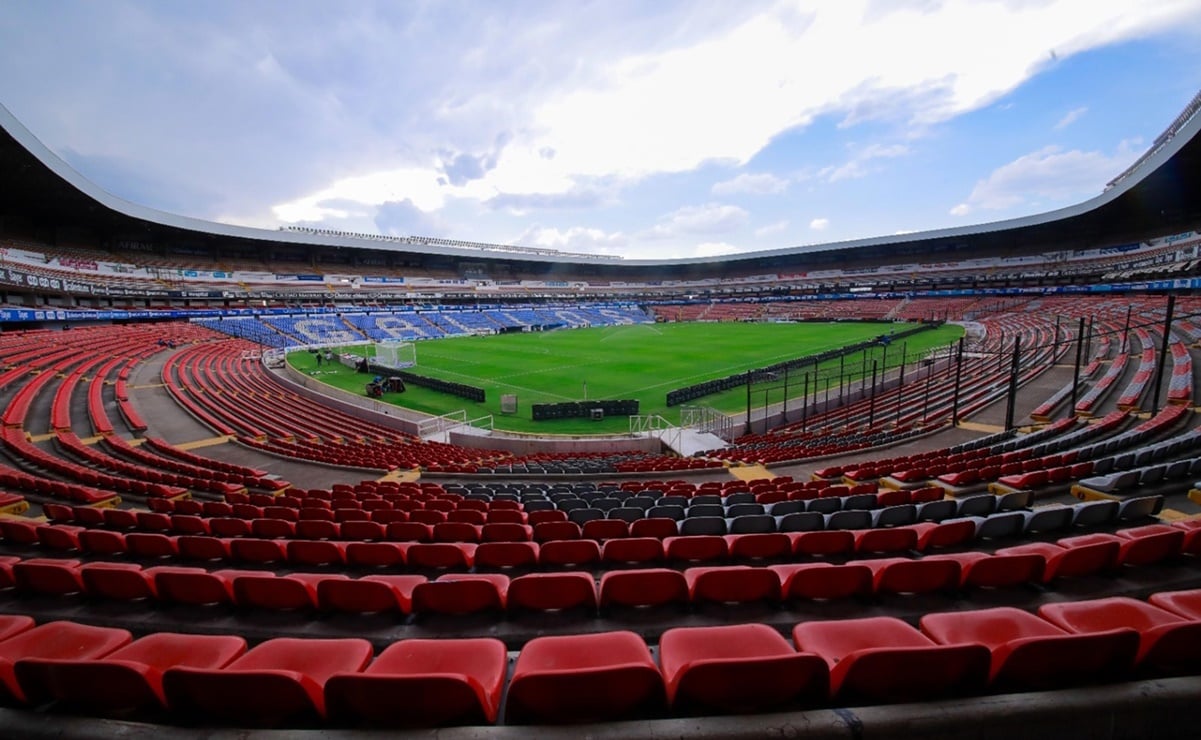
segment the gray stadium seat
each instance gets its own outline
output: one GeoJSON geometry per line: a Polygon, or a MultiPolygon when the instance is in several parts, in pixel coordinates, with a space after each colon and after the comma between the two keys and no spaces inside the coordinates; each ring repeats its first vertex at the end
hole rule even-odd
{"type": "Polygon", "coordinates": [[[1116,519],[1120,504],[1115,500],[1106,499],[1095,501],[1085,501],[1073,506],[1074,511],[1073,526],[1084,527],[1096,526],[1109,523],[1116,519]]]}
{"type": "Polygon", "coordinates": [[[1117,517],[1119,521],[1137,521],[1155,516],[1161,511],[1165,498],[1161,495],[1152,495],[1150,496],[1140,496],[1127,499],[1120,503],[1117,517]]]}
{"type": "Polygon", "coordinates": [[[918,506],[917,515],[918,521],[931,521],[938,522],[957,515],[958,505],[956,501],[952,499],[942,499],[923,503],[918,506]]]}
{"type": "Polygon", "coordinates": [[[877,508],[877,498],[875,493],[864,493],[850,495],[842,498],[842,510],[871,510],[877,508]]]}
{"type": "Polygon", "coordinates": [[[838,497],[831,497],[827,498],[821,498],[808,500],[806,510],[812,512],[816,512],[824,514],[832,513],[842,509],[842,500],[838,497]]]}
{"type": "Polygon", "coordinates": [[[781,532],[797,532],[821,530],[825,528],[825,517],[819,512],[798,512],[787,514],[777,518],[777,530],[781,532]]]}
{"type": "Polygon", "coordinates": [[[873,515],[873,527],[903,526],[914,523],[917,519],[917,507],[912,504],[901,504],[874,510],[873,515]]]}
{"type": "Polygon", "coordinates": [[[748,515],[765,514],[764,505],[752,502],[749,503],[738,503],[727,506],[725,512],[727,518],[731,518],[748,515]]]}
{"type": "Polygon", "coordinates": [[[769,512],[772,516],[779,517],[789,514],[802,512],[806,511],[806,501],[782,501],[770,505],[769,512]]]}
{"type": "Polygon", "coordinates": [[[1071,526],[1074,512],[1072,506],[1058,505],[1048,505],[1021,512],[1025,521],[1023,529],[1024,534],[1032,534],[1061,531],[1071,526]]]}
{"type": "Polygon", "coordinates": [[[871,512],[864,510],[844,510],[825,515],[826,519],[825,529],[866,529],[872,527],[872,519],[871,512]]]}
{"type": "Polygon", "coordinates": [[[749,514],[727,518],[727,532],[730,534],[773,533],[777,531],[775,518],[766,514],[749,514]]]}
{"type": "Polygon", "coordinates": [[[1014,511],[997,513],[986,516],[970,517],[976,524],[976,539],[991,540],[1015,537],[1021,534],[1025,525],[1025,518],[1023,512],[1014,511]]]}
{"type": "Polygon", "coordinates": [[[677,505],[656,505],[646,511],[646,518],[668,518],[676,520],[683,520],[685,512],[684,507],[677,505]]]}
{"type": "Polygon", "coordinates": [[[725,518],[716,516],[699,516],[697,517],[686,517],[680,522],[679,531],[681,536],[698,535],[727,535],[727,527],[725,518]]]}
{"type": "Polygon", "coordinates": [[[957,516],[963,517],[972,516],[987,516],[996,510],[997,497],[992,494],[980,494],[963,498],[957,500],[957,516]]]}

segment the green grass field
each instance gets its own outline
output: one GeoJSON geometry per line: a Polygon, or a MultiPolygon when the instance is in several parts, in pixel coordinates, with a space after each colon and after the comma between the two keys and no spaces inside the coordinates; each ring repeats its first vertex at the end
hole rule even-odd
{"type": "MultiPolygon", "coordinates": [[[[531,419],[531,404],[592,399],[639,399],[641,414],[656,414],[678,424],[679,409],[666,407],[666,394],[669,390],[862,341],[905,327],[899,323],[759,324],[754,323],[722,324],[691,323],[621,326],[422,341],[416,347],[417,365],[412,372],[485,388],[488,401],[477,403],[410,385],[405,393],[387,394],[384,400],[434,415],[465,409],[468,419],[492,415],[497,429],[545,434],[597,434],[629,431],[627,418],[546,420],[535,422],[531,419]],[[500,397],[508,392],[518,395],[518,413],[509,415],[500,413],[500,397]]],[[[362,394],[369,378],[339,365],[318,367],[310,353],[290,354],[289,363],[331,385],[362,394]]],[[[959,327],[945,326],[904,339],[911,363],[926,350],[951,344],[963,334],[959,327]]],[[[748,396],[744,386],[692,401],[729,413],[745,412],[748,396]]],[[[757,408],[784,400],[783,378],[752,387],[752,405],[757,408]]],[[[800,398],[805,369],[790,371],[788,396],[800,398]]],[[[861,352],[844,361],[848,375],[864,366],[861,352]]],[[[900,363],[900,340],[887,349],[889,367],[900,363]]],[[[885,348],[876,346],[867,355],[866,365],[884,360],[885,348]]],[[[838,373],[836,361],[823,367],[824,373],[838,373]]],[[[364,352],[366,346],[347,350],[364,352]]]]}

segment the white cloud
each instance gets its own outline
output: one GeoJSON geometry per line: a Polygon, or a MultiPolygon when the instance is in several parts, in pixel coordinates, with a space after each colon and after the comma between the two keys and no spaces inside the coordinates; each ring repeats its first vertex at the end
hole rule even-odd
{"type": "Polygon", "coordinates": [[[464,187],[454,187],[439,181],[441,176],[437,168],[407,168],[376,172],[335,181],[322,190],[300,198],[273,206],[272,211],[279,220],[287,223],[316,222],[330,218],[344,218],[349,215],[344,207],[332,207],[327,204],[350,202],[365,205],[377,206],[386,202],[409,200],[416,207],[426,212],[441,209],[450,194],[469,192],[477,180],[464,187]]]}
{"type": "Polygon", "coordinates": [[[1066,128],[1083,116],[1088,111],[1087,107],[1083,106],[1073,109],[1066,114],[1053,126],[1054,130],[1061,130],[1066,128]]]}
{"type": "Polygon", "coordinates": [[[738,253],[744,251],[737,246],[724,242],[706,242],[695,245],[692,256],[699,257],[706,257],[721,256],[738,253]]]}
{"type": "Polygon", "coordinates": [[[586,227],[570,227],[562,230],[556,227],[532,226],[514,240],[515,244],[553,249],[564,251],[600,254],[620,254],[622,250],[629,242],[625,234],[618,232],[606,232],[602,229],[586,227]]]}
{"type": "Polygon", "coordinates": [[[1052,207],[1066,205],[1099,194],[1107,182],[1126,168],[1138,155],[1137,142],[1123,141],[1112,155],[1097,151],[1065,150],[1053,145],[1022,156],[996,169],[987,177],[977,182],[966,201],[950,209],[951,215],[964,216],[976,210],[1002,210],[1025,206],[1052,207]]]}
{"type": "MultiPolygon", "coordinates": [[[[688,172],[709,161],[744,165],[780,133],[806,125],[819,115],[845,114],[851,122],[869,117],[886,117],[920,126],[941,122],[995,101],[1051,63],[1082,51],[1168,29],[1197,11],[1192,0],[1165,0],[1131,12],[1128,0],[1047,0],[1040,2],[948,2],[894,5],[864,0],[821,0],[798,9],[781,5],[729,24],[707,23],[700,37],[680,34],[650,50],[625,54],[607,63],[602,55],[582,58],[570,73],[584,83],[568,87],[559,78],[507,89],[467,88],[441,106],[430,126],[473,132],[475,141],[488,139],[478,131],[495,126],[489,113],[500,111],[515,130],[490,171],[460,190],[443,190],[429,183],[433,163],[393,169],[410,175],[403,190],[387,197],[369,191],[371,187],[396,189],[395,178],[364,176],[352,197],[371,203],[406,197],[422,208],[439,208],[450,195],[485,199],[503,195],[571,193],[591,177],[629,183],[654,174],[688,172]]],[[[865,150],[824,174],[831,181],[863,176],[871,159],[904,154],[903,145],[865,150]]],[[[277,207],[283,220],[322,213],[318,204],[334,191],[346,194],[345,181],[277,207]]],[[[737,179],[714,187],[715,194],[779,186],[772,180],[737,179]]],[[[441,147],[448,151],[478,150],[448,142],[441,147]]],[[[490,52],[486,48],[471,58],[486,61],[490,52]]],[[[436,127],[416,139],[437,138],[436,127]]]]}
{"type": "Polygon", "coordinates": [[[870,172],[869,161],[876,159],[901,157],[909,152],[909,146],[902,144],[883,145],[873,144],[855,152],[850,160],[839,166],[823,168],[818,174],[829,182],[833,183],[838,181],[863,177],[870,172]]]}
{"type": "MultiPolygon", "coordinates": [[[[1199,0],[874,0],[761,0],[753,3],[565,3],[478,4],[466,15],[439,3],[298,4],[282,14],[263,4],[216,3],[206,7],[204,23],[172,3],[81,4],[65,15],[45,3],[15,4],[0,29],[0,71],[6,105],[51,148],[119,159],[125,170],[146,174],[145,193],[174,191],[174,198],[130,199],[196,216],[271,227],[280,223],[357,224],[368,231],[387,203],[410,203],[396,230],[430,215],[459,237],[487,241],[508,238],[535,223],[594,223],[604,236],[636,234],[647,211],[609,207],[632,199],[631,187],[660,214],[703,199],[798,192],[803,178],[812,186],[875,175],[929,127],[996,103],[1046,68],[1087,50],[1157,35],[1184,46],[1197,38],[1199,0]],[[799,132],[816,120],[835,123],[832,166],[820,171],[807,156],[788,159],[799,132]],[[888,134],[861,123],[885,120],[888,134]]],[[[691,248],[694,239],[730,239],[750,221],[747,212],[709,205],[680,210],[651,228],[656,248],[691,248]]],[[[850,219],[833,205],[784,207],[783,198],[764,198],[755,222],[794,217],[812,207],[838,224],[872,229],[869,219],[850,219]]],[[[561,226],[543,238],[570,244],[589,233],[561,226]]],[[[962,209],[985,208],[969,198],[962,209]]]]}
{"type": "Polygon", "coordinates": [[[827,229],[830,223],[829,219],[819,217],[810,221],[809,228],[813,230],[820,231],[827,229]]]}
{"type": "Polygon", "coordinates": [[[640,236],[650,239],[659,239],[670,238],[685,234],[714,234],[727,233],[745,225],[749,218],[749,213],[744,209],[734,205],[715,203],[709,203],[701,206],[686,206],[667,215],[654,226],[640,236]]]}
{"type": "Polygon", "coordinates": [[[742,173],[731,179],[717,183],[712,186],[711,191],[714,195],[754,194],[758,195],[782,193],[786,188],[789,182],[769,173],[742,173]]]}
{"type": "Polygon", "coordinates": [[[760,227],[753,232],[756,237],[762,237],[780,233],[786,230],[791,223],[787,220],[780,220],[760,227]]]}

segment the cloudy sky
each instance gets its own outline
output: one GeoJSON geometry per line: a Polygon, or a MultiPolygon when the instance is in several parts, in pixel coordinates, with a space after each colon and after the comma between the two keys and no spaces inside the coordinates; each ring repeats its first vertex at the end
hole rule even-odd
{"type": "Polygon", "coordinates": [[[103,188],[125,199],[173,213],[272,229],[293,224],[371,233],[433,236],[647,258],[687,257],[760,250],[983,222],[1049,210],[1092,197],[1139,155],[1201,88],[1201,0],[740,0],[485,0],[178,2],[5,0],[0,18],[0,102],[52,150],[103,188]]]}

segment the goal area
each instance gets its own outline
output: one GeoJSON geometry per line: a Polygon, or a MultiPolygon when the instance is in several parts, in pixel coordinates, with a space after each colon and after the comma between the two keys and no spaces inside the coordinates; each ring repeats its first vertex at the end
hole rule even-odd
{"type": "Polygon", "coordinates": [[[386,341],[375,344],[375,365],[392,369],[401,369],[416,366],[416,348],[414,342],[400,341],[386,341]]]}

